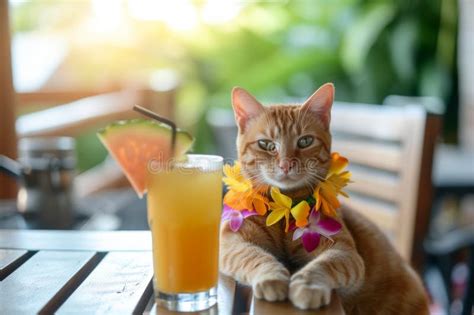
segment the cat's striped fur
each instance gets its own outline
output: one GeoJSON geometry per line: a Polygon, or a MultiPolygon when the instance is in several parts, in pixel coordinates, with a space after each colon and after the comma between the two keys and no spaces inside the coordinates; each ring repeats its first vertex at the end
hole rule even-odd
{"type": "MultiPolygon", "coordinates": [[[[399,255],[379,229],[366,218],[348,209],[338,209],[339,219],[344,229],[333,237],[335,243],[323,238],[317,249],[310,253],[306,252],[299,241],[291,241],[292,233],[285,234],[282,221],[268,228],[265,224],[265,217],[255,216],[247,218],[238,233],[231,231],[227,224],[223,224],[221,232],[221,271],[252,287],[256,297],[272,301],[288,299],[296,306],[303,309],[316,308],[329,303],[332,290],[337,290],[347,314],[428,314],[427,298],[420,280],[414,271],[399,255]]],[[[301,106],[280,105],[264,107],[243,89],[233,89],[233,104],[239,129],[237,144],[239,157],[244,175],[252,180],[255,186],[277,186],[286,194],[295,199],[308,197],[317,182],[326,175],[330,159],[331,137],[329,132],[330,112],[335,89],[332,84],[325,84],[301,106]],[[307,148],[299,149],[295,144],[303,135],[311,135],[315,142],[307,148]],[[276,149],[270,153],[258,146],[258,139],[267,139],[276,143],[276,149]]]]}

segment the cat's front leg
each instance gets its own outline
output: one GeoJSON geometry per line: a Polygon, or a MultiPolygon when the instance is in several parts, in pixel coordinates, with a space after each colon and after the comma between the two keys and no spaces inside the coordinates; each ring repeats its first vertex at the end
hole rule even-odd
{"type": "Polygon", "coordinates": [[[349,290],[354,290],[359,287],[363,280],[365,272],[363,261],[355,249],[349,248],[331,248],[326,250],[292,276],[289,289],[289,297],[293,304],[299,308],[304,309],[315,309],[329,304],[332,290],[342,288],[349,290]]]}
{"type": "Polygon", "coordinates": [[[220,263],[221,272],[230,276],[244,284],[252,286],[255,297],[269,301],[281,301],[287,299],[290,279],[290,274],[286,267],[273,256],[262,248],[252,243],[247,241],[238,233],[232,232],[226,226],[221,230],[220,263]]]}

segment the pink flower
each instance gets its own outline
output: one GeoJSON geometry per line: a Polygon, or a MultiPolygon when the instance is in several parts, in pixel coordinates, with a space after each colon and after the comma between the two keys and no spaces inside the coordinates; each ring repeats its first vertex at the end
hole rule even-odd
{"type": "Polygon", "coordinates": [[[242,210],[236,210],[225,204],[224,204],[223,208],[223,212],[221,218],[223,222],[225,221],[229,221],[229,225],[230,229],[234,232],[237,232],[240,228],[243,223],[244,219],[250,216],[256,215],[258,214],[254,211],[242,210]]]}
{"type": "Polygon", "coordinates": [[[302,239],[303,246],[307,252],[311,252],[317,248],[320,242],[321,235],[331,240],[331,236],[336,234],[342,229],[342,225],[334,219],[330,218],[321,219],[321,215],[319,211],[313,210],[310,215],[309,220],[309,225],[304,228],[299,228],[294,231],[293,236],[293,240],[302,239]]]}

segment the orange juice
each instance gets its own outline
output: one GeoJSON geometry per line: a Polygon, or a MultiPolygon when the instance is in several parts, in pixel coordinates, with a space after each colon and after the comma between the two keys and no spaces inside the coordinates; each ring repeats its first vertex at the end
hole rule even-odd
{"type": "Polygon", "coordinates": [[[196,157],[208,157],[210,156],[189,155],[188,162],[179,164],[171,169],[150,173],[148,177],[148,218],[153,240],[153,255],[155,278],[155,290],[169,294],[204,292],[216,287],[218,279],[218,264],[219,228],[222,205],[222,157],[213,157],[219,159],[217,164],[201,164],[195,161],[196,157]]]}

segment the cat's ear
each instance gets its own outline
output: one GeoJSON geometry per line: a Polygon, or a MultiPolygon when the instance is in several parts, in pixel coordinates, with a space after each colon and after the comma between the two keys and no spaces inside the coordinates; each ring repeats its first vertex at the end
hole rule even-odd
{"type": "Polygon", "coordinates": [[[334,99],[335,89],[333,83],[326,83],[320,87],[317,91],[306,100],[302,106],[302,111],[310,111],[316,114],[322,122],[326,128],[329,128],[330,121],[331,115],[331,110],[334,99]]]}
{"type": "Polygon", "coordinates": [[[238,87],[234,87],[232,91],[232,103],[234,111],[236,121],[241,131],[244,131],[247,123],[250,119],[255,117],[262,113],[264,109],[261,103],[260,103],[248,92],[242,88],[238,87]]]}

